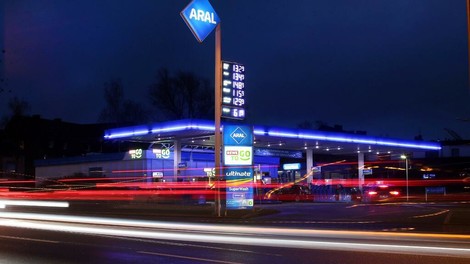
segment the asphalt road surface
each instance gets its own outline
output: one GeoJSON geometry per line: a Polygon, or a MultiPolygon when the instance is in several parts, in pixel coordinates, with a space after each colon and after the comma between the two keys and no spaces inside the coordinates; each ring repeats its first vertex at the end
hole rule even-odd
{"type": "Polygon", "coordinates": [[[470,259],[470,236],[468,220],[469,204],[384,204],[370,205],[301,203],[291,204],[262,205],[256,214],[220,218],[207,215],[207,208],[190,211],[186,208],[172,207],[172,211],[141,206],[132,208],[128,205],[102,206],[95,207],[91,204],[44,210],[30,207],[13,207],[0,210],[0,263],[290,263],[468,263],[470,259]]]}

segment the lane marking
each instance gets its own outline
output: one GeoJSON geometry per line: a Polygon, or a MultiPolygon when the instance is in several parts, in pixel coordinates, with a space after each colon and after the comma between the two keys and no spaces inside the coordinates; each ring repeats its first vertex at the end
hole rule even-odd
{"type": "Polygon", "coordinates": [[[435,213],[434,213],[422,215],[413,216],[412,218],[423,218],[436,216],[447,213],[451,210],[443,210],[435,213]]]}
{"type": "Polygon", "coordinates": [[[161,256],[177,258],[184,259],[192,260],[209,262],[216,263],[235,264],[243,264],[240,262],[236,262],[217,260],[209,259],[192,257],[186,256],[177,255],[160,253],[154,252],[141,251],[137,251],[138,253],[145,254],[161,256]]]}
{"type": "Polygon", "coordinates": [[[48,240],[40,239],[28,238],[22,237],[10,236],[0,235],[0,238],[10,239],[21,240],[37,242],[54,243],[61,243],[58,241],[48,240]]]}
{"type": "MultiPolygon", "coordinates": [[[[125,237],[117,237],[117,238],[125,240],[129,240],[147,243],[148,243],[177,246],[184,247],[191,247],[207,249],[211,249],[224,251],[235,252],[244,253],[248,253],[260,255],[274,256],[278,257],[284,255],[272,253],[257,252],[252,250],[247,250],[228,248],[218,247],[214,246],[200,245],[180,242],[164,241],[159,241],[148,239],[139,238],[125,237]]],[[[102,237],[112,238],[116,238],[116,236],[112,236],[104,235],[102,237]]]]}

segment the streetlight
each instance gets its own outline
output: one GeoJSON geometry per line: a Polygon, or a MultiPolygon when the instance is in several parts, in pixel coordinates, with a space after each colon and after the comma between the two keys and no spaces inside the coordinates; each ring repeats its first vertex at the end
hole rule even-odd
{"type": "Polygon", "coordinates": [[[406,200],[409,201],[409,189],[408,180],[409,176],[408,165],[408,158],[404,153],[402,156],[401,154],[401,159],[404,159],[405,161],[406,180],[406,200]]]}

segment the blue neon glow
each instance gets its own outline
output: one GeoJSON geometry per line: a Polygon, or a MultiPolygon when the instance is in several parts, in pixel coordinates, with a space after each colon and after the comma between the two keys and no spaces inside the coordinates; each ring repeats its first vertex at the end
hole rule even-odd
{"type": "Polygon", "coordinates": [[[215,126],[207,126],[201,125],[203,126],[197,125],[196,126],[192,126],[190,127],[191,129],[206,130],[215,131],[215,126]]]}
{"type": "Polygon", "coordinates": [[[160,128],[152,129],[151,132],[153,133],[170,132],[179,131],[183,131],[189,129],[189,127],[187,126],[173,126],[175,127],[170,127],[160,128]]]}
{"type": "MultiPolygon", "coordinates": [[[[399,147],[406,148],[412,148],[428,150],[441,150],[440,143],[383,138],[371,137],[360,135],[353,135],[341,133],[319,131],[315,131],[288,129],[282,129],[258,126],[254,126],[253,135],[296,139],[325,141],[346,143],[365,144],[379,146],[399,147]]],[[[107,130],[105,134],[105,139],[115,139],[120,138],[122,139],[149,134],[155,134],[169,132],[177,132],[191,130],[196,130],[208,132],[215,132],[215,126],[213,121],[203,120],[179,120],[151,125],[146,128],[144,126],[113,129],[107,130]]]]}
{"type": "Polygon", "coordinates": [[[149,132],[149,130],[141,130],[139,131],[132,131],[119,133],[111,134],[106,134],[105,137],[107,139],[123,138],[128,137],[143,135],[148,134],[149,132]]]}
{"type": "Polygon", "coordinates": [[[371,139],[348,136],[341,137],[339,136],[329,136],[322,134],[314,134],[316,133],[308,134],[298,134],[291,132],[269,131],[267,133],[269,136],[282,137],[304,139],[308,139],[328,141],[334,142],[351,143],[367,144],[374,145],[396,147],[403,147],[423,149],[436,150],[440,150],[441,148],[439,144],[433,144],[429,142],[426,144],[420,144],[408,141],[400,140],[389,140],[379,139],[369,138],[371,139]]]}
{"type": "Polygon", "coordinates": [[[256,135],[265,135],[266,134],[264,130],[258,130],[254,129],[253,133],[256,135]]]}

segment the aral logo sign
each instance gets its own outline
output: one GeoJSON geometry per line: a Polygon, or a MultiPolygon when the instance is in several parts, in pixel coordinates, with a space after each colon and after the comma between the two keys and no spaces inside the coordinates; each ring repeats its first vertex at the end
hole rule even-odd
{"type": "Polygon", "coordinates": [[[216,25],[217,23],[214,18],[215,14],[208,11],[205,11],[200,9],[192,8],[190,12],[189,18],[190,20],[192,19],[197,21],[201,21],[206,23],[210,23],[216,25]]]}
{"type": "Polygon", "coordinates": [[[206,37],[210,34],[220,21],[219,17],[215,11],[212,7],[208,0],[193,0],[190,4],[183,9],[180,14],[183,18],[183,19],[191,30],[194,35],[199,42],[203,42],[206,37]]]}
{"type": "Polygon", "coordinates": [[[253,138],[252,127],[245,125],[234,125],[224,124],[223,127],[223,144],[226,146],[252,146],[253,138]]]}
{"type": "Polygon", "coordinates": [[[247,134],[239,127],[237,127],[230,135],[233,140],[239,144],[241,144],[243,140],[245,140],[247,138],[247,134]]]}

